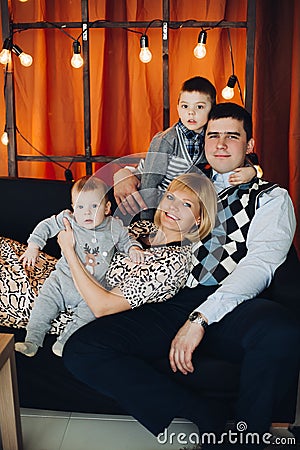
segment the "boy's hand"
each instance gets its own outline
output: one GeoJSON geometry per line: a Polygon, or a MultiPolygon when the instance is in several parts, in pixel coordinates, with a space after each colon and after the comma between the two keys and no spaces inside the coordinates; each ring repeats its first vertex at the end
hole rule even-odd
{"type": "Polygon", "coordinates": [[[136,176],[132,174],[130,170],[123,168],[116,172],[114,176],[114,196],[116,200],[118,206],[122,214],[126,215],[128,213],[132,215],[136,214],[142,210],[147,208],[145,203],[142,197],[138,191],[140,184],[140,180],[136,176]]]}
{"type": "Polygon", "coordinates": [[[234,170],[234,174],[231,174],[228,179],[229,183],[234,186],[245,183],[250,182],[257,174],[255,168],[251,166],[246,166],[248,167],[241,167],[234,170]]]}
{"type": "Polygon", "coordinates": [[[34,267],[37,262],[38,262],[39,252],[39,247],[35,244],[31,242],[30,242],[25,252],[20,256],[19,261],[22,262],[23,267],[26,268],[26,265],[28,268],[33,267],[34,267]]]}
{"type": "Polygon", "coordinates": [[[149,254],[140,248],[141,247],[136,246],[132,246],[129,250],[129,256],[132,262],[139,264],[144,262],[146,257],[149,254]]]}

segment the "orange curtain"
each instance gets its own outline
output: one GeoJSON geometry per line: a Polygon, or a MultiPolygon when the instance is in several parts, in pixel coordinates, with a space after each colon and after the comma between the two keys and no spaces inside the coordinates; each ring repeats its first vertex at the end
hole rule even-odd
{"type": "MultiPolygon", "coordinates": [[[[298,223],[300,219],[300,136],[299,132],[300,122],[300,90],[299,86],[300,72],[300,29],[299,25],[300,9],[300,0],[265,0],[257,2],[257,20],[255,58],[255,74],[253,111],[254,125],[254,133],[256,140],[256,150],[259,155],[264,171],[265,178],[276,182],[289,190],[294,204],[298,223]]],[[[300,255],[300,230],[298,225],[295,241],[296,246],[300,255]]]]}
{"type": "MultiPolygon", "coordinates": [[[[142,64],[138,59],[140,35],[121,29],[90,28],[91,147],[93,155],[105,155],[117,157],[146,151],[153,135],[163,128],[162,54],[161,28],[150,28],[147,33],[153,58],[150,64],[142,64]]],[[[300,220],[299,191],[300,164],[299,137],[299,64],[299,0],[265,0],[256,2],[255,82],[254,87],[253,112],[256,147],[266,177],[289,189],[294,202],[297,215],[300,220]]],[[[84,124],[82,70],[71,68],[72,40],[58,29],[30,29],[14,35],[14,42],[34,57],[32,67],[24,68],[13,56],[15,87],[16,123],[19,131],[35,148],[47,155],[78,155],[84,153],[84,124]]],[[[217,101],[222,101],[220,93],[232,71],[226,30],[218,29],[209,30],[206,59],[198,60],[192,54],[200,29],[183,28],[169,29],[169,62],[170,124],[177,120],[176,105],[178,92],[182,81],[197,74],[207,77],[215,84],[218,94],[217,101]]],[[[197,2],[186,0],[170,0],[170,21],[183,21],[190,19],[218,22],[222,19],[230,21],[246,21],[247,0],[204,0],[197,2]]],[[[162,0],[89,0],[89,20],[130,21],[149,21],[162,18],[162,0]]],[[[81,0],[66,1],[29,0],[25,3],[15,0],[11,0],[13,23],[42,21],[55,22],[81,22],[81,0]]],[[[36,162],[19,162],[19,176],[64,179],[64,170],[69,163],[56,164],[36,162]]],[[[245,88],[246,29],[230,29],[236,73],[240,80],[242,92],[245,88]]],[[[37,155],[36,151],[17,133],[18,154],[37,155]]],[[[0,175],[7,175],[7,149],[0,143],[0,175]]],[[[76,163],[71,166],[75,178],[85,174],[85,163],[76,163]]],[[[0,135],[5,124],[5,110],[4,97],[0,96],[0,135]]],[[[66,29],[75,39],[81,34],[81,29],[66,29]]],[[[233,100],[242,103],[237,88],[233,100]]],[[[0,72],[0,85],[4,86],[4,71],[0,72]]],[[[295,241],[300,250],[299,232],[295,241]]],[[[100,164],[94,164],[95,171],[100,164]]]]}
{"type": "MultiPolygon", "coordinates": [[[[93,155],[106,155],[117,157],[146,151],[154,134],[163,128],[162,45],[161,28],[149,27],[148,34],[153,58],[150,64],[144,64],[139,61],[140,35],[120,28],[103,29],[91,27],[90,34],[91,148],[93,155]]],[[[35,148],[47,155],[78,155],[84,153],[84,127],[82,69],[73,69],[70,64],[72,53],[72,40],[58,29],[30,29],[14,34],[14,42],[34,57],[33,65],[27,69],[20,65],[18,58],[13,57],[15,86],[16,122],[19,131],[35,148]]],[[[169,30],[170,123],[177,121],[176,103],[180,86],[185,79],[198,74],[209,78],[217,87],[219,95],[232,72],[227,33],[224,29],[209,30],[207,58],[198,61],[193,54],[193,49],[197,41],[199,29],[179,28],[169,30]]],[[[149,22],[154,19],[162,19],[162,0],[107,0],[97,1],[89,0],[89,16],[91,22],[101,19],[112,21],[140,21],[149,22]]],[[[183,22],[188,19],[218,21],[225,19],[231,21],[246,21],[246,0],[210,1],[193,2],[192,7],[189,0],[172,0],[170,4],[170,20],[183,22]]],[[[25,3],[18,0],[11,0],[13,23],[44,21],[53,22],[81,22],[81,1],[64,2],[60,0],[29,0],[25,3]]],[[[19,162],[19,176],[64,179],[64,168],[56,164],[36,162],[19,162]]],[[[245,83],[246,29],[231,29],[231,37],[236,71],[244,92],[245,83]]],[[[37,154],[17,132],[17,146],[19,154],[37,154]]],[[[72,164],[73,175],[77,177],[85,173],[85,163],[72,164]]],[[[1,175],[7,174],[5,150],[1,144],[1,175]]],[[[64,29],[75,38],[81,33],[81,29],[64,29]]],[[[241,102],[237,91],[234,100],[241,102]]],[[[3,113],[0,125],[5,122],[3,113]]]]}

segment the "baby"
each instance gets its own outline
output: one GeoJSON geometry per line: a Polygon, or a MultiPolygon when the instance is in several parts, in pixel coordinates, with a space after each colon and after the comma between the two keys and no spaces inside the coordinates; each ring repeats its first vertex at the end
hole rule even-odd
{"type": "MultiPolygon", "coordinates": [[[[93,176],[86,176],[76,181],[71,190],[73,213],[67,210],[44,220],[37,225],[28,239],[28,248],[20,258],[23,263],[23,267],[33,267],[37,261],[40,249],[44,247],[48,239],[57,235],[64,227],[63,218],[67,218],[72,225],[74,231],[75,249],[81,263],[95,280],[100,283],[104,283],[106,273],[116,247],[121,252],[127,253],[132,261],[138,263],[144,261],[144,255],[141,244],[131,238],[121,221],[110,216],[111,204],[106,196],[107,188],[103,181],[93,176]]],[[[94,315],[80,295],[75,286],[66,260],[63,255],[58,261],[54,270],[44,284],[36,300],[26,329],[27,331],[25,342],[17,342],[14,349],[28,356],[34,356],[40,346],[42,346],[45,335],[51,326],[51,321],[57,317],[61,311],[67,310],[72,313],[73,320],[68,323],[65,329],[52,347],[53,352],[58,356],[62,355],[63,347],[67,340],[78,328],[95,319],[94,315]]]]}

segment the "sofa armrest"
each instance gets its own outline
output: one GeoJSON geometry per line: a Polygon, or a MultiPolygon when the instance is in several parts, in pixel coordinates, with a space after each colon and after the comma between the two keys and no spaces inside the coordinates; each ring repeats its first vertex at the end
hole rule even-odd
{"type": "MultiPolygon", "coordinates": [[[[40,221],[67,208],[70,208],[70,191],[72,184],[68,182],[57,180],[48,180],[40,179],[20,178],[0,177],[0,186],[2,209],[5,213],[1,215],[0,228],[0,236],[7,237],[18,241],[22,243],[26,243],[29,235],[37,224],[40,221]]],[[[44,250],[47,253],[58,258],[60,255],[60,249],[55,239],[50,239],[44,250]]]]}
{"type": "Polygon", "coordinates": [[[260,295],[262,297],[273,300],[292,310],[300,319],[300,282],[299,278],[300,270],[300,262],[294,245],[292,245],[285,261],[282,265],[278,267],[274,275],[274,277],[269,287],[260,295]]]}

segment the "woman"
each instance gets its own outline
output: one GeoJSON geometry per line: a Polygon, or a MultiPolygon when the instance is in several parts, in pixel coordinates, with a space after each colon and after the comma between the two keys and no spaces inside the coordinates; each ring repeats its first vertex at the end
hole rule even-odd
{"type": "Polygon", "coordinates": [[[112,314],[130,309],[146,303],[164,301],[175,295],[185,284],[191,268],[192,248],[192,243],[200,240],[210,233],[214,225],[216,210],[216,194],[212,183],[203,175],[196,173],[190,173],[179,176],[171,182],[160,203],[154,219],[154,224],[144,221],[134,223],[130,228],[131,233],[142,242],[146,249],[145,261],[140,263],[134,263],[125,255],[117,253],[111,263],[105,278],[111,290],[107,290],[98,284],[83,267],[74,250],[74,242],[72,230],[69,222],[65,219],[66,230],[61,232],[58,237],[59,244],[69,265],[77,289],[96,317],[112,314]]]}

